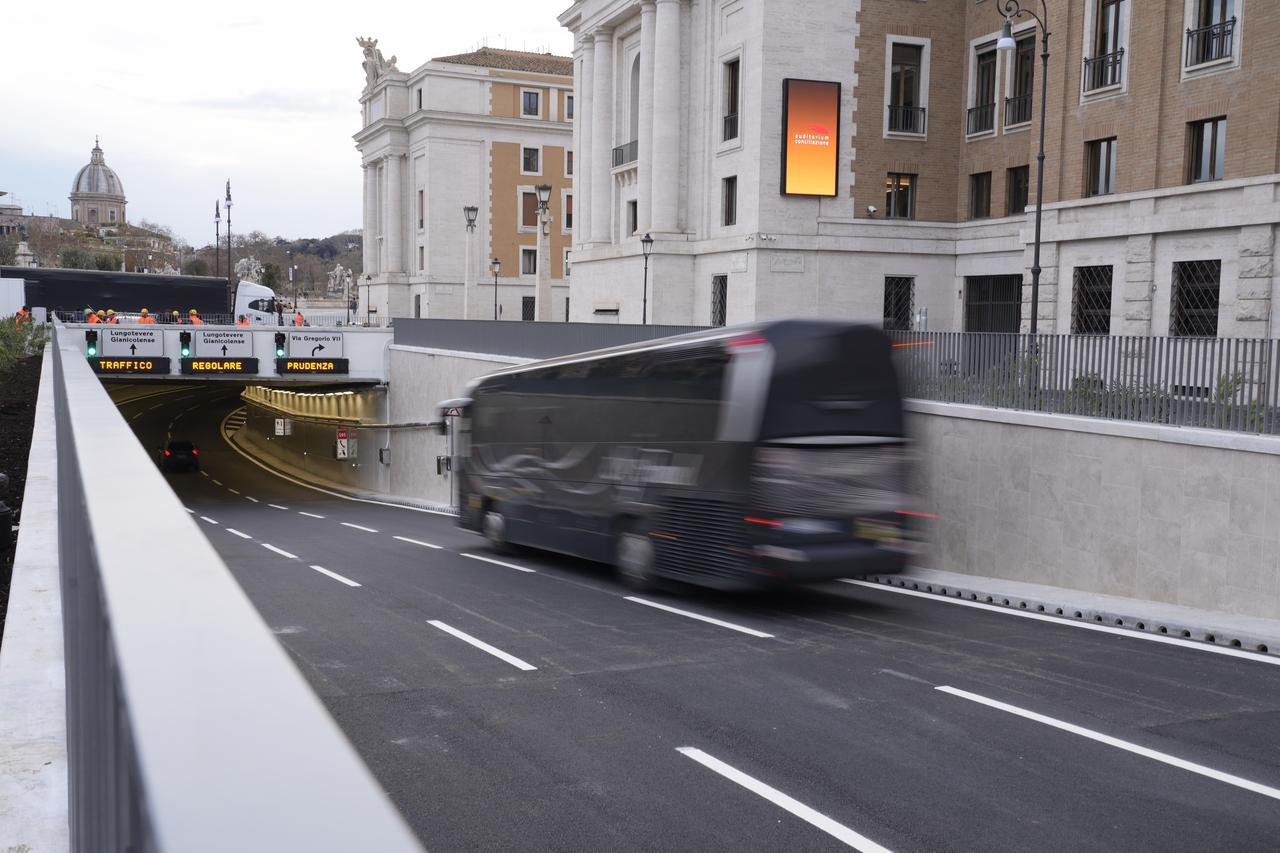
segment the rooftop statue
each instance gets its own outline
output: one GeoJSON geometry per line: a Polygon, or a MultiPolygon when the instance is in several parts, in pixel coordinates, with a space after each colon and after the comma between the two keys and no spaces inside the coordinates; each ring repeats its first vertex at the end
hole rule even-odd
{"type": "Polygon", "coordinates": [[[397,59],[394,55],[388,61],[384,57],[382,51],[377,48],[378,39],[357,37],[357,42],[363,50],[364,59],[362,64],[366,75],[366,87],[372,87],[383,74],[398,71],[395,64],[397,59]]]}

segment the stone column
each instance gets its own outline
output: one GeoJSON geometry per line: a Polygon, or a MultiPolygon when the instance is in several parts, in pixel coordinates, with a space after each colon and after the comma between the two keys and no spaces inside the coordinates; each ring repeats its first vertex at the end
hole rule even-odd
{"type": "Polygon", "coordinates": [[[651,230],[652,216],[654,88],[654,36],[656,8],[654,0],[642,0],[640,7],[641,24],[640,47],[639,121],[637,169],[638,185],[638,229],[642,234],[651,230]]]}
{"type": "Polygon", "coordinates": [[[574,226],[574,245],[581,245],[591,241],[590,212],[593,208],[591,192],[594,165],[593,154],[593,139],[594,61],[595,55],[594,38],[590,33],[580,36],[582,63],[580,79],[575,81],[575,110],[574,125],[577,138],[575,153],[575,197],[578,204],[578,214],[574,226]]]}
{"type": "Polygon", "coordinates": [[[592,97],[591,208],[590,239],[594,242],[611,242],[612,167],[614,86],[613,81],[613,33],[611,29],[600,29],[593,33],[595,49],[592,97]]]}
{"type": "Polygon", "coordinates": [[[652,132],[651,230],[663,233],[678,232],[679,164],[681,100],[680,84],[681,78],[681,6],[679,0],[657,0],[654,53],[652,132]]]}
{"type": "Polygon", "coordinates": [[[387,157],[386,179],[387,185],[385,197],[383,227],[387,258],[386,271],[392,273],[400,273],[404,271],[402,236],[404,221],[402,206],[403,188],[402,154],[392,154],[387,157]]]}
{"type": "Polygon", "coordinates": [[[1150,234],[1128,236],[1126,243],[1124,265],[1122,269],[1113,269],[1113,294],[1119,291],[1121,298],[1121,308],[1119,318],[1112,328],[1113,334],[1125,336],[1149,336],[1152,331],[1152,311],[1154,291],[1154,260],[1155,238],[1150,234]]]}
{"type": "Polygon", "coordinates": [[[364,183],[363,228],[363,274],[376,272],[378,247],[377,242],[378,231],[377,226],[377,168],[376,163],[362,164],[364,183]]]}
{"type": "Polygon", "coordinates": [[[1274,258],[1275,254],[1274,226],[1270,224],[1244,226],[1239,232],[1237,287],[1234,314],[1236,325],[1235,337],[1271,337],[1271,317],[1275,270],[1274,258]]]}

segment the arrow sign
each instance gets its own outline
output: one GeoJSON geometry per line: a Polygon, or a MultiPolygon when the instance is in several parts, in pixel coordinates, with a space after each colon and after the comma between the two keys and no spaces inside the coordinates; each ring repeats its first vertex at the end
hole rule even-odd
{"type": "Polygon", "coordinates": [[[227,355],[227,346],[224,344],[221,348],[222,356],[225,358],[227,355]]]}
{"type": "Polygon", "coordinates": [[[317,352],[325,350],[325,348],[323,344],[320,344],[312,349],[311,356],[312,358],[316,358],[317,352]]]}
{"type": "Polygon", "coordinates": [[[136,344],[131,344],[130,347],[130,351],[131,355],[136,355],[136,351],[137,349],[136,344]]]}

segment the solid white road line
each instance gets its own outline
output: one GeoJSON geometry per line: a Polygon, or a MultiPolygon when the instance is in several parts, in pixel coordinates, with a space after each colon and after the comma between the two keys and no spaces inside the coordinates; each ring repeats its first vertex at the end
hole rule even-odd
{"type": "Polygon", "coordinates": [[[378,533],[379,531],[371,528],[356,524],[345,522],[340,522],[340,525],[370,533],[378,533]]]}
{"type": "Polygon", "coordinates": [[[217,525],[219,523],[214,520],[208,517],[204,516],[200,516],[200,519],[211,524],[217,525]]]}
{"type": "Polygon", "coordinates": [[[260,503],[261,502],[257,499],[253,497],[249,496],[245,496],[246,500],[256,503],[260,503]]]}
{"type": "Polygon", "coordinates": [[[275,509],[287,511],[289,507],[269,503],[268,506],[275,509]]]}
{"type": "Polygon", "coordinates": [[[361,584],[329,570],[317,565],[311,565],[310,568],[316,571],[351,587],[360,587],[361,584]]]}
{"type": "Polygon", "coordinates": [[[324,519],[325,516],[303,511],[299,511],[299,514],[308,517],[318,519],[324,519]]]}
{"type": "Polygon", "coordinates": [[[297,556],[267,543],[261,543],[264,548],[290,559],[297,559],[297,556]]]}
{"type": "Polygon", "coordinates": [[[839,579],[842,583],[953,604],[1070,627],[1154,642],[1245,659],[1261,663],[1280,665],[1280,657],[1272,656],[1226,647],[1219,647],[1203,642],[1068,619],[1064,617],[1056,616],[936,594],[854,579],[839,579]]]}
{"type": "Polygon", "coordinates": [[[237,536],[244,539],[250,539],[253,538],[249,535],[232,528],[224,528],[227,532],[237,536]]]}
{"type": "Polygon", "coordinates": [[[746,789],[769,801],[862,853],[890,853],[888,849],[761,781],[694,747],[679,747],[677,751],[746,789]]]}
{"type": "Polygon", "coordinates": [[[219,480],[215,479],[211,479],[211,482],[216,485],[220,486],[224,485],[219,480]]]}
{"type": "Polygon", "coordinates": [[[1233,775],[1225,773],[1126,741],[1015,706],[949,686],[936,686],[937,690],[1074,734],[1185,770],[1275,799],[1280,800],[1280,790],[1233,775]]]}
{"type": "Polygon", "coordinates": [[[402,536],[393,536],[394,539],[408,543],[417,545],[431,549],[441,550],[443,546],[436,545],[431,543],[425,542],[402,536]]]}
{"type": "Polygon", "coordinates": [[[485,652],[494,656],[523,671],[534,671],[537,667],[498,649],[476,638],[437,620],[429,620],[429,624],[485,652]]]}
{"type": "Polygon", "coordinates": [[[472,559],[496,565],[526,573],[536,573],[536,570],[505,562],[479,555],[468,553],[461,553],[461,556],[472,559]]]}
{"type": "Polygon", "coordinates": [[[626,596],[625,600],[637,603],[729,629],[760,638],[773,638],[774,635],[706,616],[672,607],[656,602],[632,596],[626,596]]]}
{"type": "Polygon", "coordinates": [[[232,488],[228,487],[228,491],[232,493],[233,494],[239,495],[242,494],[238,491],[232,488]]]}

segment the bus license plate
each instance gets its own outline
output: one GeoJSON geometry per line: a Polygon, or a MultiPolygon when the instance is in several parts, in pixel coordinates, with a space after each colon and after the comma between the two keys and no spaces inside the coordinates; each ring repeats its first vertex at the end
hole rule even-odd
{"type": "Polygon", "coordinates": [[[895,542],[899,540],[901,533],[897,522],[876,519],[858,518],[855,522],[855,538],[877,542],[895,542]]]}

